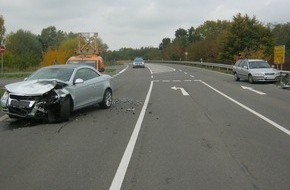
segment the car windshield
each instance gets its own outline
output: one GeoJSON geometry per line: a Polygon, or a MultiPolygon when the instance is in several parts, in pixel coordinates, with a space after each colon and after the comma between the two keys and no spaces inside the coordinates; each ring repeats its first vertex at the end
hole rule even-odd
{"type": "Polygon", "coordinates": [[[75,69],[69,68],[44,68],[42,69],[41,69],[32,74],[27,80],[31,80],[46,79],[56,79],[61,80],[66,82],[69,81],[74,70],[75,69]]]}
{"type": "Polygon", "coordinates": [[[263,61],[252,61],[254,62],[249,62],[249,68],[252,69],[266,68],[270,68],[270,66],[267,62],[263,61]]]}
{"type": "Polygon", "coordinates": [[[95,68],[96,64],[95,61],[89,60],[71,60],[70,62],[69,60],[67,64],[80,65],[85,65],[90,66],[95,68]]]}
{"type": "Polygon", "coordinates": [[[135,58],[134,61],[136,62],[137,61],[138,62],[142,62],[144,60],[141,58],[135,58]]]}

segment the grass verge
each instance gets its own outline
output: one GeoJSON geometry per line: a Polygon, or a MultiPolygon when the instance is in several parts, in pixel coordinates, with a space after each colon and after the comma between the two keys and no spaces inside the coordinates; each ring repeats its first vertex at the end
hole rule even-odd
{"type": "Polygon", "coordinates": [[[24,72],[26,73],[0,73],[0,78],[23,78],[27,77],[32,73],[28,72],[24,72]]]}
{"type": "MultiPolygon", "coordinates": [[[[1,87],[0,89],[0,98],[1,98],[4,92],[4,91],[1,87]]],[[[2,111],[2,107],[0,103],[0,111],[2,111]]]]}

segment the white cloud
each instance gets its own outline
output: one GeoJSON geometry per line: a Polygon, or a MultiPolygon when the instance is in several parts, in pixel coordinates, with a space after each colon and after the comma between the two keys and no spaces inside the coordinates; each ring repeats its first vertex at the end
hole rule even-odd
{"type": "Polygon", "coordinates": [[[19,29],[29,30],[36,34],[40,34],[41,30],[50,26],[54,26],[59,30],[67,32],[81,32],[85,31],[92,32],[98,32],[103,41],[108,45],[111,50],[116,50],[123,47],[128,47],[137,48],[149,46],[158,47],[164,37],[173,38],[175,31],[179,28],[189,29],[191,26],[197,27],[208,20],[232,20],[233,16],[238,13],[247,14],[250,16],[256,16],[257,19],[265,23],[271,22],[284,23],[289,22],[288,9],[290,3],[286,0],[238,0],[234,1],[230,0],[219,0],[221,1],[209,0],[198,1],[190,0],[141,0],[137,1],[133,0],[85,0],[81,1],[77,0],[65,0],[61,1],[55,0],[8,0],[0,0],[0,13],[4,16],[5,22],[5,26],[8,32],[12,31],[15,32],[19,29]]]}

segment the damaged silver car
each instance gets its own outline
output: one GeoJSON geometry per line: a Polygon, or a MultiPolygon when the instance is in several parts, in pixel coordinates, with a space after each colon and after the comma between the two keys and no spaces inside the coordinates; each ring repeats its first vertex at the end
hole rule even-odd
{"type": "Polygon", "coordinates": [[[46,119],[50,122],[60,122],[69,120],[71,112],[82,108],[98,104],[103,108],[109,108],[112,103],[112,77],[101,73],[92,67],[81,65],[54,65],[39,69],[23,81],[10,84],[5,86],[6,91],[1,98],[2,111],[7,114],[12,118],[23,118],[46,119]]]}

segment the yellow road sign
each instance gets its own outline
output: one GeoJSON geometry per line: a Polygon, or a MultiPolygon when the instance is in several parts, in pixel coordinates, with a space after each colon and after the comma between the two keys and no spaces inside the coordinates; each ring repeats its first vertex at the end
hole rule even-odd
{"type": "Polygon", "coordinates": [[[285,45],[281,45],[279,46],[275,46],[274,49],[274,64],[284,64],[285,60],[284,61],[285,57],[285,45]]]}

